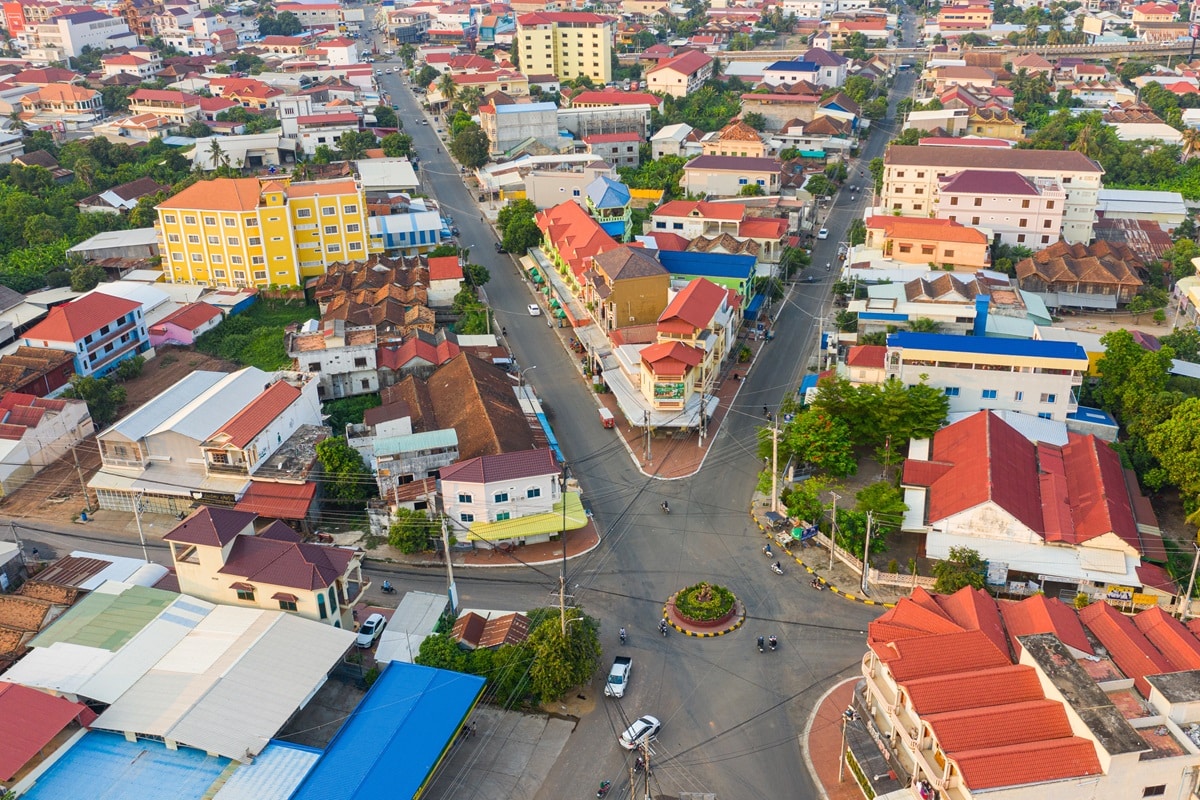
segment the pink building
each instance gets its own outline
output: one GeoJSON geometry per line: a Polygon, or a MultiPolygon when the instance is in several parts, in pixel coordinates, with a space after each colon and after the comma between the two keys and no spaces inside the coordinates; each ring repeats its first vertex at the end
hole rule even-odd
{"type": "Polygon", "coordinates": [[[1051,178],[1030,178],[1013,171],[993,172],[967,169],[941,178],[933,206],[935,216],[988,232],[1004,244],[1026,246],[1036,250],[1061,239],[1066,193],[1057,181],[1051,178]]]}
{"type": "Polygon", "coordinates": [[[197,337],[216,326],[223,319],[219,309],[204,302],[195,302],[182,307],[149,328],[149,334],[152,348],[166,344],[183,345],[192,345],[197,337]]]}

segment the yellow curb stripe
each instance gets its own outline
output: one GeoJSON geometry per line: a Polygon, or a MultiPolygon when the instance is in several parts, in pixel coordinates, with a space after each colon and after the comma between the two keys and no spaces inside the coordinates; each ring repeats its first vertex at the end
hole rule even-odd
{"type": "MultiPolygon", "coordinates": [[[[895,603],[875,601],[870,599],[860,598],[855,595],[843,591],[835,587],[817,573],[816,569],[805,563],[790,550],[778,544],[755,517],[756,524],[765,535],[769,542],[777,546],[798,565],[814,576],[823,584],[827,586],[831,593],[851,601],[888,608],[895,608],[895,603]]],[[[750,517],[754,518],[753,510],[750,517]]]]}

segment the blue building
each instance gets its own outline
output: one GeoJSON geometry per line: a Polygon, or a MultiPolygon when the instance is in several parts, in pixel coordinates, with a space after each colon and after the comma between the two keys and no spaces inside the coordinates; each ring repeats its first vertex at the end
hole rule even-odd
{"type": "Polygon", "coordinates": [[[585,204],[590,214],[597,220],[604,231],[618,241],[628,241],[630,231],[631,209],[631,193],[626,185],[610,177],[601,175],[585,187],[585,204]]]}
{"type": "Polygon", "coordinates": [[[112,371],[121,362],[148,351],[151,347],[140,302],[95,292],[69,303],[52,308],[45,319],[24,334],[23,345],[73,352],[75,373],[85,376],[102,376],[112,371]]]}

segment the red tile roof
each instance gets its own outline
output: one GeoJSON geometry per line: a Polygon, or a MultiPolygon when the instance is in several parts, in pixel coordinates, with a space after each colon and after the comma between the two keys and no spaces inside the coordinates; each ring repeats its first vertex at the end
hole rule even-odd
{"type": "Polygon", "coordinates": [[[163,537],[165,541],[177,542],[197,545],[222,547],[253,523],[255,514],[226,508],[202,506],[163,537]]]}
{"type": "Polygon", "coordinates": [[[1064,540],[1072,543],[1085,542],[1111,532],[1118,536],[1136,552],[1141,552],[1141,542],[1138,534],[1119,456],[1112,447],[1092,436],[1072,438],[1062,449],[1063,463],[1072,519],[1072,534],[1064,540]]]}
{"type": "Polygon", "coordinates": [[[1106,603],[1097,601],[1078,612],[1080,619],[1102,643],[1125,676],[1134,680],[1134,684],[1143,697],[1149,697],[1149,686],[1145,676],[1175,671],[1173,666],[1150,642],[1131,620],[1106,603]]]}
{"type": "Polygon", "coordinates": [[[937,675],[978,671],[1010,665],[1010,661],[982,631],[973,630],[934,636],[928,636],[885,642],[869,642],[869,646],[886,665],[896,680],[902,684],[913,679],[937,675]]]}
{"type": "Polygon", "coordinates": [[[1010,655],[1008,642],[996,601],[984,590],[964,587],[951,595],[936,595],[935,599],[946,612],[949,617],[965,630],[979,630],[986,634],[999,650],[1006,655],[1010,655]]]}
{"type": "Polygon", "coordinates": [[[1139,613],[1133,617],[1134,624],[1158,650],[1178,671],[1191,670],[1200,670],[1200,642],[1186,626],[1159,607],[1155,607],[1139,613]]]}
{"type": "Polygon", "coordinates": [[[214,318],[221,316],[221,310],[204,302],[195,302],[183,306],[158,322],[155,327],[167,324],[172,324],[180,328],[193,332],[214,318]]]}
{"type": "Polygon", "coordinates": [[[662,99],[655,95],[648,93],[607,90],[591,90],[583,91],[571,98],[572,107],[591,105],[650,105],[656,108],[662,105],[662,99]]]}
{"type": "Polygon", "coordinates": [[[542,448],[525,451],[520,451],[481,456],[457,463],[439,470],[439,475],[442,480],[452,480],[479,484],[524,479],[549,475],[558,475],[560,468],[550,448],[542,448]]]}
{"type": "Polygon", "coordinates": [[[312,482],[298,484],[251,481],[250,486],[235,506],[235,510],[249,512],[267,518],[295,520],[302,520],[306,518],[316,493],[317,485],[312,482]]]}
{"type": "Polygon", "coordinates": [[[950,675],[940,675],[908,681],[905,686],[910,701],[919,715],[962,709],[976,709],[1037,700],[1045,696],[1036,671],[1031,665],[1009,665],[950,675]]]}
{"type": "Polygon", "coordinates": [[[277,521],[258,535],[238,536],[231,547],[228,559],[220,570],[221,574],[243,578],[250,584],[260,583],[312,591],[328,588],[344,575],[348,566],[357,555],[357,551],[347,548],[305,543],[296,541],[299,537],[282,522],[277,521]]]}
{"type": "Polygon", "coordinates": [[[878,345],[860,345],[849,348],[846,359],[846,366],[851,367],[859,367],[877,369],[883,369],[885,365],[887,347],[878,345]]]}
{"type": "Polygon", "coordinates": [[[56,736],[74,720],[85,726],[94,721],[97,715],[81,702],[72,702],[63,697],[57,697],[38,690],[7,682],[0,682],[0,743],[0,780],[9,781],[29,762],[50,745],[56,736]]]}
{"type": "Polygon", "coordinates": [[[922,714],[922,720],[931,724],[940,745],[954,758],[955,752],[998,747],[1034,741],[1071,738],[1072,730],[1062,704],[1042,697],[1018,702],[993,705],[983,708],[966,708],[934,714],[922,714]]]}
{"type": "Polygon", "coordinates": [[[1077,737],[1052,740],[1044,740],[956,753],[952,756],[962,772],[964,782],[973,790],[1039,783],[1102,773],[1094,745],[1089,740],[1077,737]]]}
{"type": "Polygon", "coordinates": [[[587,144],[600,144],[618,142],[637,141],[641,141],[641,135],[635,131],[621,132],[594,134],[582,136],[582,140],[587,144]]]}
{"type": "Polygon", "coordinates": [[[293,403],[301,394],[301,390],[284,381],[278,381],[260,393],[256,398],[213,434],[210,441],[223,436],[228,437],[228,444],[241,449],[250,444],[259,433],[293,403]]]}
{"type": "Polygon", "coordinates": [[[1180,588],[1165,569],[1156,564],[1142,562],[1135,570],[1143,587],[1151,587],[1170,594],[1179,594],[1180,588]]]}
{"type": "Polygon", "coordinates": [[[201,99],[199,96],[173,90],[161,90],[140,88],[131,95],[129,99],[134,102],[141,101],[150,101],[166,103],[173,103],[179,105],[198,105],[201,99]]]}
{"type": "Polygon", "coordinates": [[[24,337],[32,341],[46,341],[74,343],[97,331],[105,325],[113,323],[120,317],[140,308],[140,304],[133,301],[100,293],[93,293],[82,297],[70,303],[52,308],[46,319],[25,333],[24,337]]]}
{"type": "Polygon", "coordinates": [[[888,238],[902,237],[916,239],[983,244],[987,243],[987,237],[979,231],[948,219],[909,217],[910,218],[876,215],[868,218],[865,226],[869,229],[882,229],[888,238]]]}
{"type": "Polygon", "coordinates": [[[552,208],[537,212],[535,219],[539,228],[571,269],[577,280],[589,268],[591,259],[597,255],[618,248],[618,244],[581,206],[570,199],[552,208]]]}
{"type": "Polygon", "coordinates": [[[687,367],[693,367],[701,363],[703,356],[698,349],[679,342],[663,342],[643,348],[640,353],[642,361],[650,367],[654,375],[662,377],[680,377],[687,374],[687,367]]]}
{"type": "Polygon", "coordinates": [[[788,223],[786,219],[770,217],[752,217],[743,220],[739,228],[738,235],[742,238],[765,239],[781,239],[786,235],[788,223]]]}
{"type": "Polygon", "coordinates": [[[699,219],[707,219],[737,221],[742,221],[745,216],[745,205],[741,203],[722,203],[703,201],[673,200],[658,207],[652,212],[651,217],[689,217],[699,219]]]}
{"type": "Polygon", "coordinates": [[[428,258],[429,279],[433,281],[438,280],[463,280],[463,271],[458,258],[454,255],[428,258]]]}
{"type": "Polygon", "coordinates": [[[1043,633],[1052,633],[1064,644],[1086,654],[1092,654],[1093,650],[1074,609],[1055,598],[1048,598],[1043,595],[1035,595],[1018,602],[1004,602],[999,604],[999,609],[1012,644],[1013,651],[1020,653],[1017,637],[1043,633]]]}
{"type": "Polygon", "coordinates": [[[539,11],[522,15],[517,20],[519,26],[529,26],[541,24],[561,23],[566,24],[598,24],[615,22],[613,17],[587,12],[563,12],[539,11]]]}
{"type": "Polygon", "coordinates": [[[678,234],[667,232],[651,232],[646,235],[653,239],[657,245],[657,249],[665,251],[685,251],[690,244],[690,240],[678,234]]]}
{"type": "Polygon", "coordinates": [[[726,289],[704,278],[698,278],[693,280],[671,300],[658,319],[658,331],[665,333],[677,333],[686,335],[706,329],[720,309],[727,296],[726,289]]]}
{"type": "Polygon", "coordinates": [[[383,369],[400,370],[417,360],[422,360],[433,366],[439,366],[448,362],[457,356],[462,351],[455,342],[447,340],[434,344],[417,337],[412,337],[398,346],[388,345],[378,347],[376,355],[378,368],[383,369]]]}
{"type": "Polygon", "coordinates": [[[697,50],[689,50],[677,56],[660,61],[644,73],[648,76],[663,70],[671,70],[689,76],[701,70],[713,62],[713,58],[705,53],[697,50]]]}

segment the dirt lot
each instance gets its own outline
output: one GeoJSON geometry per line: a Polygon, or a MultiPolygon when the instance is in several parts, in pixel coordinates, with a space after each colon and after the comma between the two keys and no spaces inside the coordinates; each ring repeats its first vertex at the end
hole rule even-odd
{"type": "MultiPolygon", "coordinates": [[[[0,513],[18,518],[51,520],[61,522],[71,521],[85,506],[79,472],[81,471],[85,482],[101,467],[98,446],[94,436],[82,442],[75,450],[80,464],[77,471],[73,457],[69,454],[40,472],[30,481],[10,496],[0,499],[0,513]]],[[[139,377],[125,383],[127,397],[119,413],[125,415],[195,370],[232,371],[238,369],[237,365],[185,348],[165,347],[159,349],[155,358],[148,361],[139,377]]],[[[91,506],[95,508],[94,494],[91,506]]]]}

